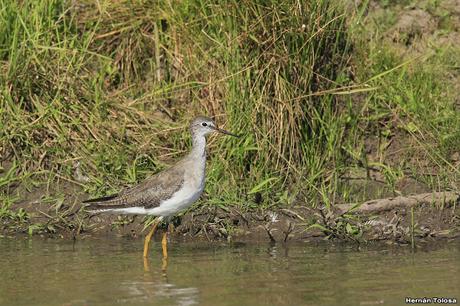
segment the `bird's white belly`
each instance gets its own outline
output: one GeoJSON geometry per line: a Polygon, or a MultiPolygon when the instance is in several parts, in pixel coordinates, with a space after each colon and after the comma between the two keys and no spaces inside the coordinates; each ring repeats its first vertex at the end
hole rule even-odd
{"type": "Polygon", "coordinates": [[[199,198],[203,191],[204,187],[204,181],[198,186],[194,186],[190,184],[186,185],[175,193],[174,193],[172,197],[168,199],[161,202],[160,206],[152,209],[147,209],[146,213],[150,215],[163,216],[168,216],[173,215],[180,211],[189,207],[199,198]]]}
{"type": "Polygon", "coordinates": [[[199,159],[194,160],[194,162],[190,164],[190,168],[184,174],[183,186],[168,199],[163,200],[158,207],[145,209],[144,207],[133,207],[110,210],[111,211],[119,213],[132,214],[142,214],[167,217],[175,214],[191,206],[200,196],[204,190],[205,182],[205,160],[206,162],[205,154],[202,154],[199,159]]]}
{"type": "Polygon", "coordinates": [[[168,199],[161,202],[160,206],[150,209],[146,209],[146,214],[150,215],[159,216],[168,216],[173,215],[180,211],[189,207],[200,197],[203,192],[204,188],[204,182],[205,178],[204,173],[204,169],[197,169],[198,171],[191,172],[196,175],[190,176],[185,178],[185,182],[181,189],[180,189],[173,194],[171,198],[168,199]]]}

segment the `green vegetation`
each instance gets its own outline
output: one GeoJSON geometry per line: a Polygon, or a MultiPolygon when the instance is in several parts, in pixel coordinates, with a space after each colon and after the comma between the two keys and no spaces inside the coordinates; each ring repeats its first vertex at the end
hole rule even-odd
{"type": "MultiPolygon", "coordinates": [[[[356,58],[363,59],[364,64],[356,65],[358,78],[376,89],[360,100],[357,122],[365,129],[361,135],[368,141],[374,137],[378,137],[378,145],[370,155],[373,161],[367,159],[362,162],[371,167],[376,167],[385,179],[386,183],[391,185],[405,176],[413,178],[422,183],[432,190],[458,190],[459,186],[458,150],[460,143],[460,117],[458,101],[458,89],[460,58],[460,50],[449,34],[442,25],[442,21],[453,19],[449,14],[440,15],[434,12],[445,11],[437,1],[411,1],[408,15],[399,12],[400,19],[399,23],[392,19],[385,21],[381,14],[366,23],[366,29],[354,29],[356,34],[365,38],[357,48],[360,53],[356,58]],[[432,12],[432,16],[426,13],[428,20],[421,20],[418,29],[415,25],[405,29],[404,21],[419,18],[416,14],[410,15],[411,8],[415,7],[432,12]],[[387,33],[378,33],[381,27],[387,29],[387,33]],[[426,34],[419,32],[425,27],[426,34]],[[438,21],[439,27],[433,26],[438,21]]],[[[397,15],[387,8],[389,15],[397,15]]],[[[389,4],[383,1],[384,7],[389,4]]]]}
{"type": "MultiPolygon", "coordinates": [[[[371,171],[378,173],[391,193],[399,193],[398,182],[408,176],[432,189],[458,188],[458,168],[453,157],[460,143],[460,119],[452,77],[460,66],[458,47],[439,47],[420,54],[404,56],[366,19],[367,1],[360,7],[347,9],[330,1],[242,1],[222,1],[215,3],[203,0],[173,1],[60,1],[54,0],[21,2],[0,0],[0,149],[3,167],[0,179],[2,203],[0,218],[24,218],[11,211],[12,203],[21,201],[21,192],[44,186],[42,194],[52,193],[48,187],[69,182],[83,187],[84,192],[94,196],[114,192],[166,167],[187,150],[190,142],[186,123],[198,113],[214,116],[219,124],[244,136],[240,139],[211,138],[207,193],[213,195],[203,201],[208,205],[236,205],[243,208],[301,203],[330,206],[341,201],[357,201],[371,196],[365,192],[357,192],[347,179],[351,174],[365,180],[371,171]]],[[[48,202],[60,208],[63,200],[48,202]]],[[[343,223],[348,232],[355,232],[348,223],[343,223]]],[[[448,18],[443,14],[443,24],[450,24],[448,18]]],[[[387,29],[395,19],[386,20],[387,29]]]]}

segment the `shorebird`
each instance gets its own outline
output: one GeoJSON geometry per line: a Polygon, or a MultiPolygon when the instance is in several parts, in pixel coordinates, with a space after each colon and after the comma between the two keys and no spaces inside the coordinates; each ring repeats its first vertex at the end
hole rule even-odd
{"type": "Polygon", "coordinates": [[[93,212],[102,212],[124,214],[151,215],[156,217],[151,229],[145,238],[143,254],[145,259],[148,255],[149,243],[160,222],[164,220],[168,225],[168,229],[163,233],[162,242],[163,257],[167,259],[167,236],[170,218],[179,212],[191,206],[201,195],[205,187],[206,145],[206,136],[214,132],[218,132],[236,137],[238,136],[222,129],[218,128],[213,120],[207,117],[200,116],[191,121],[189,128],[192,136],[193,147],[190,152],[182,159],[173,166],[148,178],[140,184],[110,196],[89,200],[82,202],[87,204],[86,209],[93,212]]]}

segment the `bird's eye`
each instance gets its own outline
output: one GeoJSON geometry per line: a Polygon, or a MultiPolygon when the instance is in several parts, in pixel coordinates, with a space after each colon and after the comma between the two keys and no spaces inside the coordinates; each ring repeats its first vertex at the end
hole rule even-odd
{"type": "Polygon", "coordinates": [[[208,123],[204,122],[203,121],[202,126],[206,127],[208,125],[206,124],[208,123]]]}

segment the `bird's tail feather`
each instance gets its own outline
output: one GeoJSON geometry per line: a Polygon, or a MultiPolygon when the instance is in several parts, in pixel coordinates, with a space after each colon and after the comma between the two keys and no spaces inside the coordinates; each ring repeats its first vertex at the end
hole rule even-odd
{"type": "Polygon", "coordinates": [[[108,201],[113,199],[117,197],[119,195],[115,194],[113,195],[108,196],[92,199],[91,199],[83,201],[83,203],[99,203],[108,201]]]}
{"type": "Polygon", "coordinates": [[[118,208],[117,205],[113,205],[113,200],[119,195],[115,194],[114,195],[106,196],[98,198],[86,200],[81,203],[85,204],[84,208],[87,210],[96,212],[109,211],[113,210],[114,208],[118,208]]]}

